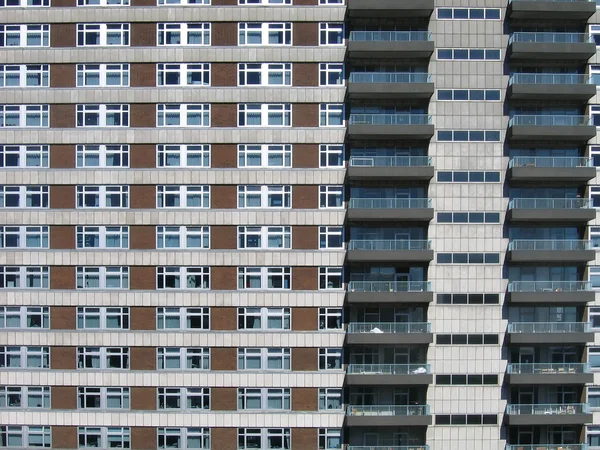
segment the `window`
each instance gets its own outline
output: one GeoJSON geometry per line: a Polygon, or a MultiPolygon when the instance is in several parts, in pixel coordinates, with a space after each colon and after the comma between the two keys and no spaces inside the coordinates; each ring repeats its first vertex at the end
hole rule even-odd
{"type": "Polygon", "coordinates": [[[600,307],[589,307],[589,321],[591,324],[591,328],[596,329],[600,329],[600,307]]]}
{"type": "Polygon", "coordinates": [[[339,330],[343,329],[342,320],[342,308],[329,308],[325,307],[323,308],[319,308],[319,330],[339,330]]]}
{"type": "Polygon", "coordinates": [[[77,359],[78,369],[129,369],[129,347],[77,347],[77,359]]]}
{"type": "Polygon", "coordinates": [[[238,388],[238,410],[244,410],[291,411],[291,389],[287,388],[238,388]]]}
{"type": "Polygon", "coordinates": [[[83,186],[80,185],[76,186],[77,208],[128,208],[129,206],[128,200],[129,192],[129,186],[83,186]]]}
{"type": "Polygon", "coordinates": [[[238,126],[241,127],[291,127],[291,104],[287,103],[285,104],[238,104],[238,126]]]}
{"type": "Polygon", "coordinates": [[[211,23],[158,23],[158,46],[211,46],[211,23]]]}
{"type": "Polygon", "coordinates": [[[344,45],[344,23],[320,23],[319,26],[320,33],[319,34],[319,46],[344,45]]]}
{"type": "Polygon", "coordinates": [[[24,87],[28,88],[33,87],[49,87],[49,65],[45,64],[24,64],[22,65],[0,65],[0,88],[5,87],[11,88],[16,87],[24,87]]]}
{"type": "Polygon", "coordinates": [[[600,105],[590,105],[590,118],[593,125],[597,127],[600,127],[600,105]]]}
{"type": "Polygon", "coordinates": [[[437,18],[441,20],[448,19],[464,19],[479,20],[483,19],[492,20],[500,20],[500,8],[437,8],[437,18]]]}
{"type": "Polygon", "coordinates": [[[343,208],[344,185],[337,186],[333,185],[319,185],[319,208],[322,209],[339,208],[343,208]]]}
{"type": "Polygon", "coordinates": [[[319,152],[320,168],[335,168],[344,167],[344,146],[336,144],[321,144],[319,147],[319,152]]]}
{"type": "Polygon", "coordinates": [[[593,289],[600,289],[600,267],[589,267],[588,278],[589,283],[590,282],[592,290],[593,289]]]}
{"type": "Polygon", "coordinates": [[[78,448],[130,448],[130,427],[78,427],[78,448]]]}
{"type": "Polygon", "coordinates": [[[156,249],[185,248],[210,249],[210,227],[172,226],[156,226],[157,240],[156,249]]]}
{"type": "Polygon", "coordinates": [[[158,362],[157,366],[159,370],[210,370],[210,355],[209,348],[181,348],[163,347],[157,349],[158,362]]]}
{"type": "Polygon", "coordinates": [[[494,374],[472,374],[466,375],[455,374],[451,375],[436,375],[436,384],[441,385],[498,385],[498,375],[494,374]]]}
{"type": "Polygon", "coordinates": [[[0,229],[0,248],[30,248],[49,249],[49,227],[45,226],[2,226],[0,229]]]}
{"type": "Polygon", "coordinates": [[[441,131],[440,129],[437,133],[437,140],[440,142],[496,142],[500,142],[500,131],[484,130],[447,130],[441,131]]]}
{"type": "Polygon", "coordinates": [[[467,415],[461,414],[457,414],[453,415],[435,415],[436,420],[435,421],[436,425],[497,425],[497,415],[493,414],[472,414],[467,415]]]}
{"type": "Polygon", "coordinates": [[[591,242],[593,248],[596,249],[600,248],[600,227],[589,227],[589,238],[591,242]]]}
{"type": "Polygon", "coordinates": [[[265,208],[288,209],[291,207],[291,186],[287,185],[266,185],[260,186],[244,185],[238,185],[238,209],[265,208]]]}
{"type": "Polygon", "coordinates": [[[342,348],[319,348],[319,370],[338,370],[342,368],[342,348]]]}
{"type": "Polygon", "coordinates": [[[129,249],[129,226],[76,226],[76,248],[80,249],[99,248],[105,249],[114,248],[129,249]]]}
{"type": "Polygon", "coordinates": [[[319,0],[319,5],[342,5],[344,4],[344,0],[319,0]]]}
{"type": "Polygon", "coordinates": [[[292,153],[292,146],[281,144],[254,144],[240,144],[238,147],[238,167],[291,167],[292,153]]]}
{"type": "Polygon", "coordinates": [[[342,449],[342,430],[338,428],[319,428],[319,449],[331,450],[338,449],[342,449]]]}
{"type": "Polygon", "coordinates": [[[49,369],[50,367],[49,361],[50,355],[49,347],[32,346],[26,347],[28,346],[0,346],[0,367],[5,369],[20,368],[49,369]]]}
{"type": "Polygon", "coordinates": [[[453,172],[449,171],[438,171],[437,176],[437,181],[440,182],[500,182],[500,172],[485,171],[487,172],[479,171],[457,171],[453,172]]]}
{"type": "Polygon", "coordinates": [[[590,156],[592,160],[592,163],[594,167],[600,167],[600,146],[590,146],[590,156]]]}
{"type": "Polygon", "coordinates": [[[437,213],[437,219],[438,223],[500,223],[500,214],[498,213],[465,212],[445,212],[443,213],[437,213]]]}
{"type": "Polygon", "coordinates": [[[343,232],[343,227],[333,226],[320,226],[319,229],[319,249],[340,249],[344,247],[343,232]]]}
{"type": "Polygon", "coordinates": [[[158,410],[169,409],[187,409],[191,410],[202,409],[210,410],[210,392],[209,388],[158,388],[158,410]]]}
{"type": "Polygon", "coordinates": [[[197,64],[157,64],[157,86],[210,86],[210,63],[199,63],[197,64]]]}
{"type": "Polygon", "coordinates": [[[102,105],[98,104],[79,104],[75,106],[77,111],[76,120],[76,127],[129,127],[129,104],[102,105]]]}
{"type": "Polygon", "coordinates": [[[439,48],[437,51],[437,60],[486,60],[499,61],[501,52],[500,49],[489,49],[477,48],[465,49],[439,48]]]}
{"type": "Polygon", "coordinates": [[[129,64],[78,64],[76,76],[78,87],[129,87],[129,78],[130,68],[129,64]]]}
{"type": "Polygon", "coordinates": [[[0,7],[46,7],[50,6],[50,0],[0,0],[0,7]]]}
{"type": "Polygon", "coordinates": [[[592,38],[596,44],[596,46],[600,46],[600,26],[596,25],[591,25],[590,28],[590,34],[592,38]]]}
{"type": "Polygon", "coordinates": [[[49,266],[0,266],[0,288],[7,289],[49,289],[49,266]]]}
{"type": "Polygon", "coordinates": [[[158,185],[157,188],[157,208],[210,208],[210,186],[207,185],[199,186],[158,185]]]}
{"type": "Polygon", "coordinates": [[[48,409],[50,408],[50,387],[24,386],[0,386],[0,409],[11,408],[18,408],[35,409],[39,408],[48,409]]]}
{"type": "Polygon", "coordinates": [[[49,190],[48,186],[0,186],[0,208],[15,208],[38,209],[44,209],[48,208],[49,194],[49,190]]]}
{"type": "Polygon", "coordinates": [[[30,307],[8,306],[2,306],[0,309],[0,329],[49,329],[49,307],[30,307]]]}
{"type": "Polygon", "coordinates": [[[238,370],[290,370],[291,366],[291,352],[290,348],[238,348],[238,370]]]}
{"type": "Polygon", "coordinates": [[[343,410],[342,392],[342,388],[319,388],[319,411],[330,410],[343,410]]]}
{"type": "Polygon", "coordinates": [[[589,404],[590,408],[592,408],[596,410],[600,407],[600,387],[595,387],[589,386],[587,389],[587,400],[589,404]]]}
{"type": "Polygon", "coordinates": [[[5,168],[28,168],[30,167],[49,168],[49,145],[0,145],[0,167],[5,168]]]}
{"type": "Polygon", "coordinates": [[[119,168],[125,168],[129,167],[129,145],[121,145],[77,145],[76,150],[76,163],[78,168],[96,167],[119,168]]]}
{"type": "Polygon", "coordinates": [[[446,90],[437,90],[437,97],[438,101],[448,101],[452,100],[457,101],[465,101],[469,100],[474,101],[500,101],[501,97],[500,90],[493,90],[489,89],[485,90],[467,89],[450,89],[446,90]]]}
{"type": "Polygon", "coordinates": [[[210,104],[157,104],[157,127],[210,127],[210,104]]]}
{"type": "Polygon", "coordinates": [[[239,4],[242,5],[272,5],[270,4],[277,5],[291,5],[291,0],[239,0],[239,4]]]}
{"type": "Polygon", "coordinates": [[[319,267],[319,290],[339,289],[343,288],[343,267],[319,267]]]}
{"type": "Polygon", "coordinates": [[[497,345],[499,341],[498,334],[436,334],[436,344],[441,345],[497,345]]]}
{"type": "Polygon", "coordinates": [[[210,144],[192,145],[182,145],[177,144],[173,145],[157,145],[157,167],[166,168],[195,167],[210,167],[210,144]]]}
{"type": "Polygon", "coordinates": [[[16,24],[14,25],[0,25],[0,47],[49,47],[49,24],[42,24],[20,25],[16,24]]]}
{"type": "Polygon", "coordinates": [[[78,387],[78,409],[117,409],[128,410],[130,407],[130,388],[126,387],[78,387]]]}
{"type": "Polygon", "coordinates": [[[282,227],[278,226],[274,227],[268,226],[256,227],[238,226],[238,249],[291,249],[291,227],[282,227]]]}
{"type": "Polygon", "coordinates": [[[129,268],[124,266],[108,267],[89,267],[77,266],[76,272],[77,289],[129,289],[129,268]]]}
{"type": "Polygon", "coordinates": [[[586,428],[587,436],[587,444],[591,447],[600,447],[600,427],[588,425],[586,428]]]}
{"type": "Polygon", "coordinates": [[[287,46],[291,45],[292,39],[292,23],[254,23],[242,22],[238,24],[239,35],[238,33],[238,45],[243,46],[254,46],[258,45],[271,46],[287,46]]]}
{"type": "Polygon", "coordinates": [[[181,449],[201,449],[206,450],[210,449],[210,428],[163,428],[161,427],[157,429],[158,441],[158,449],[165,449],[174,448],[181,449]]]}
{"type": "Polygon", "coordinates": [[[26,447],[40,447],[49,448],[52,446],[51,439],[51,426],[12,426],[0,426],[0,447],[17,447],[21,448],[26,447]]]}
{"type": "Polygon", "coordinates": [[[280,449],[289,450],[292,448],[291,443],[291,428],[269,428],[265,429],[257,428],[238,428],[238,449],[265,449],[263,450],[280,449]]]}
{"type": "Polygon", "coordinates": [[[344,104],[338,104],[320,103],[320,127],[343,126],[345,125],[344,114],[344,104]]]}
{"type": "Polygon", "coordinates": [[[440,264],[489,264],[497,264],[501,261],[498,253],[437,253],[437,263],[440,264]]]}
{"type": "Polygon", "coordinates": [[[291,86],[292,72],[290,63],[240,63],[238,66],[238,86],[291,86]]]}
{"type": "Polygon", "coordinates": [[[589,197],[591,201],[592,207],[596,208],[600,208],[600,186],[590,186],[589,193],[589,197]]]}
{"type": "Polygon", "coordinates": [[[129,323],[130,311],[129,307],[77,307],[77,329],[106,330],[125,330],[129,329],[129,323]]]}
{"type": "Polygon", "coordinates": [[[205,290],[210,288],[210,267],[161,267],[157,267],[157,289],[201,289],[205,290]]]}
{"type": "Polygon", "coordinates": [[[129,6],[129,0],[78,0],[77,6],[106,6],[110,7],[119,6],[129,6]]]}
{"type": "Polygon", "coordinates": [[[0,105],[0,128],[16,127],[25,128],[44,128],[49,126],[49,105],[0,105]]]}
{"type": "Polygon", "coordinates": [[[129,33],[130,25],[127,23],[113,23],[101,24],[77,24],[77,46],[129,46],[129,33]]]}
{"type": "Polygon", "coordinates": [[[291,267],[238,267],[238,290],[290,290],[291,288],[291,267]]]}
{"type": "Polygon", "coordinates": [[[472,305],[479,304],[479,305],[486,304],[499,304],[499,294],[437,294],[437,304],[447,304],[464,305],[468,304],[472,305]]]}
{"type": "Polygon", "coordinates": [[[255,331],[262,330],[291,330],[291,312],[290,308],[256,308],[246,307],[244,308],[238,308],[238,330],[244,330],[246,329],[255,331]]]}
{"type": "Polygon", "coordinates": [[[158,5],[161,6],[168,5],[166,6],[173,5],[210,5],[212,1],[208,0],[158,0],[158,5]]]}
{"type": "Polygon", "coordinates": [[[190,330],[197,329],[210,330],[210,312],[209,307],[197,308],[157,307],[157,330],[179,329],[190,330]]]}
{"type": "Polygon", "coordinates": [[[320,86],[340,86],[344,85],[345,80],[344,69],[344,63],[319,63],[319,82],[320,86]]]}

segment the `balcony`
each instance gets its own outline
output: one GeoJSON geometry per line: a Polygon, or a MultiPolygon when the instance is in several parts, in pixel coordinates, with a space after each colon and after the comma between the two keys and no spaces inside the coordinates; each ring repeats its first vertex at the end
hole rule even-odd
{"type": "Polygon", "coordinates": [[[425,281],[352,281],[348,282],[347,302],[351,304],[380,304],[403,303],[429,303],[433,301],[433,296],[430,283],[425,281]]]}
{"type": "Polygon", "coordinates": [[[596,176],[596,168],[592,166],[592,162],[590,158],[582,157],[545,157],[524,156],[510,158],[507,178],[511,181],[538,182],[579,182],[584,183],[590,180],[596,176]]]}
{"type": "Polygon", "coordinates": [[[428,405],[370,405],[366,406],[358,405],[347,405],[345,422],[346,426],[362,426],[366,427],[387,426],[424,426],[431,425],[432,419],[428,405]]]}
{"type": "Polygon", "coordinates": [[[520,60],[565,60],[582,62],[586,61],[596,53],[595,44],[588,34],[581,33],[537,32],[514,32],[509,39],[509,52],[511,61],[520,60]]]}
{"type": "Polygon", "coordinates": [[[395,262],[400,261],[407,262],[430,262],[433,258],[433,250],[431,250],[431,241],[427,240],[350,240],[346,257],[348,262],[395,262]]]}
{"type": "Polygon", "coordinates": [[[546,20],[578,20],[585,21],[591,17],[596,11],[596,6],[594,1],[586,0],[510,0],[508,5],[507,16],[511,19],[546,20]]]}
{"type": "Polygon", "coordinates": [[[348,203],[347,218],[352,221],[373,221],[377,222],[388,221],[398,222],[407,221],[413,222],[415,221],[428,222],[433,219],[433,209],[431,206],[431,199],[423,198],[351,198],[348,203]]]}
{"type": "Polygon", "coordinates": [[[551,344],[583,344],[594,341],[594,335],[590,328],[590,323],[576,322],[554,322],[550,323],[542,322],[515,322],[508,325],[509,340],[511,344],[542,344],[546,343],[551,344]]]}
{"type": "Polygon", "coordinates": [[[508,261],[521,263],[526,262],[565,262],[584,263],[595,259],[596,252],[592,248],[591,241],[585,240],[511,240],[508,246],[508,261]]]}
{"type": "Polygon", "coordinates": [[[589,116],[573,115],[515,115],[509,120],[508,133],[507,138],[513,140],[530,141],[528,140],[543,141],[563,141],[585,143],[590,139],[596,136],[596,128],[591,122],[589,116]]]}
{"type": "Polygon", "coordinates": [[[352,180],[430,180],[434,175],[434,168],[431,164],[431,157],[425,156],[351,156],[349,162],[349,166],[347,170],[347,177],[352,180]]]}
{"type": "MultiPolygon", "coordinates": [[[[411,445],[407,446],[387,445],[374,445],[376,446],[370,445],[364,446],[360,445],[356,446],[357,445],[349,445],[345,448],[348,450],[429,450],[429,446],[424,444],[422,445],[411,445]]],[[[575,449],[578,450],[588,450],[586,449],[575,449]]]]}
{"type": "Polygon", "coordinates": [[[508,207],[508,219],[514,222],[550,222],[573,223],[585,223],[596,218],[596,210],[591,207],[590,199],[576,198],[517,198],[510,200],[508,207]]]}
{"type": "Polygon", "coordinates": [[[581,425],[592,422],[592,414],[590,413],[588,404],[508,404],[506,410],[509,425],[581,425]]]}
{"type": "Polygon", "coordinates": [[[514,445],[506,445],[505,450],[588,450],[587,444],[538,444],[528,445],[516,444],[514,445]]]}
{"type": "Polygon", "coordinates": [[[433,95],[434,87],[430,74],[425,73],[395,72],[386,73],[382,72],[354,72],[350,74],[347,92],[351,100],[360,99],[429,99],[433,95]]]}
{"type": "Polygon", "coordinates": [[[349,136],[354,140],[391,139],[430,140],[434,133],[434,127],[431,116],[426,114],[395,114],[350,114],[347,131],[349,136]]]}
{"type": "Polygon", "coordinates": [[[346,378],[347,385],[363,386],[392,385],[427,385],[432,383],[433,379],[429,364],[371,364],[367,365],[359,364],[349,364],[347,369],[346,378]]]}
{"type": "Polygon", "coordinates": [[[363,18],[377,18],[420,17],[429,18],[433,12],[434,4],[434,0],[405,0],[401,1],[393,0],[348,0],[348,14],[350,18],[356,17],[363,18]]]}
{"type": "Polygon", "coordinates": [[[350,58],[369,59],[400,59],[404,58],[417,59],[429,59],[434,51],[434,43],[431,38],[431,33],[427,31],[351,31],[349,37],[347,50],[350,58]]]}
{"type": "Polygon", "coordinates": [[[515,281],[508,284],[508,298],[511,303],[544,303],[548,304],[559,303],[564,303],[583,304],[594,301],[595,294],[591,289],[590,283],[585,281],[515,281]]]}
{"type": "Polygon", "coordinates": [[[507,96],[511,100],[565,100],[572,101],[574,100],[587,101],[596,94],[596,86],[591,83],[587,75],[573,74],[519,73],[515,73],[510,77],[507,96]]]}
{"type": "Polygon", "coordinates": [[[404,323],[389,322],[385,323],[348,323],[346,342],[349,345],[386,345],[409,344],[429,344],[433,342],[430,323],[422,323],[412,322],[404,323]]]}
{"type": "Polygon", "coordinates": [[[520,364],[508,364],[507,371],[510,384],[515,385],[552,385],[575,384],[583,384],[593,382],[593,376],[589,364],[585,363],[542,363],[520,364]]]}

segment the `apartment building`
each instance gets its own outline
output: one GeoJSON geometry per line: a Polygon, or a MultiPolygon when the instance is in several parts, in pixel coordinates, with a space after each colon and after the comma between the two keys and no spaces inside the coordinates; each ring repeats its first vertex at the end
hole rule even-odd
{"type": "Polygon", "coordinates": [[[0,0],[0,443],[0,448],[48,448],[376,450],[590,450],[600,446],[600,303],[595,306],[600,283],[600,223],[596,222],[600,200],[597,87],[600,83],[600,23],[593,0],[0,0]]]}

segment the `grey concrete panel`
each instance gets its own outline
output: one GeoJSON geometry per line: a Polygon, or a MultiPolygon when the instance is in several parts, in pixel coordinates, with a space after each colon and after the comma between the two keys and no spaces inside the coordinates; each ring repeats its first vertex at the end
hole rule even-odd
{"type": "Polygon", "coordinates": [[[413,303],[431,303],[433,300],[433,292],[347,292],[347,303],[352,304],[380,304],[413,303]]]}
{"type": "Polygon", "coordinates": [[[346,426],[351,427],[355,426],[364,427],[384,427],[389,426],[393,427],[408,426],[427,426],[432,424],[432,416],[409,415],[405,416],[398,415],[394,416],[386,416],[382,415],[380,416],[346,416],[345,421],[346,426]]]}
{"type": "Polygon", "coordinates": [[[508,210],[508,219],[512,221],[543,222],[559,222],[572,223],[587,222],[596,218],[596,210],[591,208],[571,209],[526,209],[517,208],[508,210]]]}
{"type": "Polygon", "coordinates": [[[596,127],[592,125],[568,126],[520,125],[511,125],[508,130],[507,139],[513,140],[558,141],[570,141],[584,143],[596,136],[596,127]]]}
{"type": "Polygon", "coordinates": [[[371,58],[398,59],[405,58],[426,59],[430,58],[434,50],[434,41],[348,41],[348,56],[351,58],[371,58]]]}
{"type": "Polygon", "coordinates": [[[525,414],[518,414],[514,415],[507,415],[507,424],[514,425],[582,425],[592,422],[592,414],[535,414],[531,415],[525,414]]]}
{"type": "Polygon", "coordinates": [[[592,333],[580,332],[582,333],[509,333],[508,335],[511,344],[542,344],[546,343],[551,344],[583,344],[594,341],[594,334],[592,333]]]}
{"type": "Polygon", "coordinates": [[[540,303],[550,305],[557,303],[567,303],[582,304],[592,302],[595,300],[595,293],[590,291],[581,291],[557,292],[553,291],[551,292],[509,292],[507,298],[512,303],[540,303]]]}
{"type": "MultiPolygon", "coordinates": [[[[508,87],[507,94],[507,98],[511,100],[580,100],[585,101],[596,95],[596,86],[593,84],[512,84],[508,87]]],[[[552,2],[556,4],[560,2],[552,2]]]]}
{"type": "Polygon", "coordinates": [[[346,345],[420,345],[431,344],[433,341],[433,334],[429,333],[348,333],[346,336],[346,345]]]}
{"type": "Polygon", "coordinates": [[[380,250],[369,251],[367,250],[349,250],[346,257],[348,262],[403,262],[407,261],[422,262],[428,262],[433,260],[433,250],[380,250]]]}
{"type": "Polygon", "coordinates": [[[347,91],[350,99],[427,99],[431,98],[434,92],[434,83],[355,83],[349,82],[347,91]]]}
{"type": "Polygon", "coordinates": [[[555,181],[559,182],[572,181],[578,181],[585,182],[590,180],[595,177],[597,169],[593,167],[532,167],[523,166],[525,167],[513,167],[508,170],[507,178],[510,180],[521,181],[555,181]]]}
{"type": "Polygon", "coordinates": [[[352,180],[378,180],[382,181],[390,179],[407,180],[429,180],[433,178],[434,174],[434,167],[430,166],[426,166],[380,167],[365,167],[349,166],[347,170],[347,177],[352,180]]]}
{"type": "Polygon", "coordinates": [[[351,139],[365,140],[376,139],[400,139],[423,140],[428,140],[432,138],[434,134],[434,125],[379,125],[357,124],[350,124],[348,127],[348,134],[351,139]]]}
{"type": "Polygon", "coordinates": [[[591,383],[593,382],[594,378],[593,374],[589,373],[590,374],[511,374],[507,375],[508,383],[511,385],[567,385],[591,383]]]}
{"type": "Polygon", "coordinates": [[[434,0],[404,0],[400,1],[396,0],[348,0],[348,13],[350,17],[378,17],[382,18],[393,17],[428,17],[432,14],[434,7],[434,0]]]}
{"type": "Polygon", "coordinates": [[[508,3],[507,16],[513,19],[552,20],[587,20],[597,11],[594,2],[578,1],[566,2],[530,0],[517,0],[508,3]]]}
{"type": "Polygon", "coordinates": [[[387,209],[365,209],[351,208],[347,210],[347,216],[348,220],[361,221],[375,221],[379,222],[386,221],[416,221],[427,222],[433,219],[434,213],[432,208],[417,208],[387,209]]]}
{"type": "Polygon", "coordinates": [[[366,374],[360,375],[347,375],[345,381],[347,385],[360,386],[395,385],[428,385],[433,383],[433,375],[429,374],[392,375],[374,374],[370,375],[366,374]]]}
{"type": "Polygon", "coordinates": [[[508,254],[509,261],[514,262],[575,262],[584,263],[595,259],[596,253],[594,250],[554,250],[510,250],[508,254]]]}
{"type": "Polygon", "coordinates": [[[509,52],[511,60],[553,60],[586,61],[596,54],[596,47],[594,43],[583,42],[581,43],[549,43],[527,42],[514,42],[509,45],[509,52]]]}

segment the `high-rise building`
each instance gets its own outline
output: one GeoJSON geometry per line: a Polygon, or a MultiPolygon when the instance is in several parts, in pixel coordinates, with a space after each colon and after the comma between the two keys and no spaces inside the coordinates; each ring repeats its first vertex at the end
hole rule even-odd
{"type": "Polygon", "coordinates": [[[589,450],[600,447],[600,336],[600,302],[594,307],[600,287],[600,222],[596,221],[600,200],[599,166],[600,86],[600,22],[594,0],[0,0],[0,448],[87,449],[91,448],[243,450],[589,450]]]}

